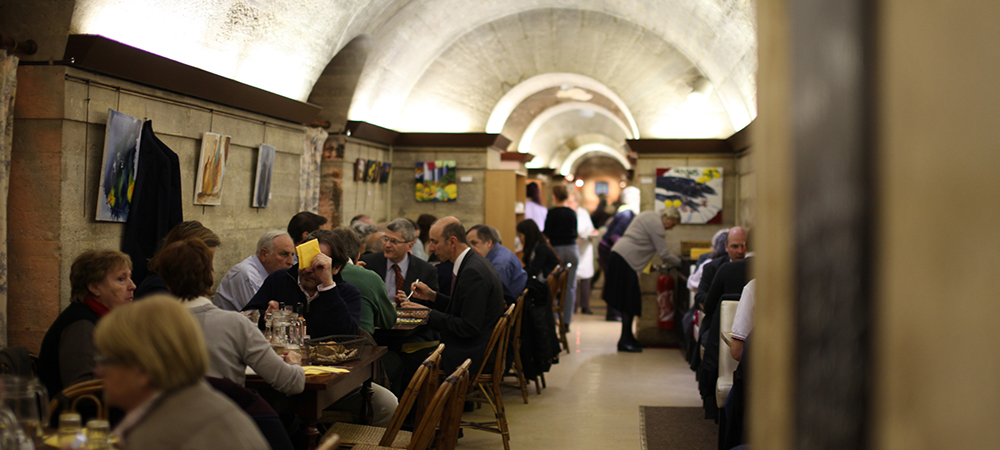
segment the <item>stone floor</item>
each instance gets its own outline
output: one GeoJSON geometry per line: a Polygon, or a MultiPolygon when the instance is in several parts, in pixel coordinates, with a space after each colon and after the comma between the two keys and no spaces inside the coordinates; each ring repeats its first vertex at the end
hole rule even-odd
{"type": "MultiPolygon", "coordinates": [[[[616,352],[616,345],[620,330],[620,322],[605,322],[603,304],[595,298],[595,315],[575,315],[569,337],[572,354],[563,353],[558,364],[546,375],[547,387],[538,396],[532,387],[529,391],[529,404],[525,405],[518,390],[506,389],[503,398],[508,416],[512,449],[640,449],[639,420],[639,406],[701,406],[694,375],[678,349],[647,349],[637,354],[616,352]]],[[[472,430],[464,430],[464,436],[458,443],[460,449],[503,449],[500,435],[472,430]]],[[[464,416],[465,420],[488,421],[491,415],[488,405],[464,416]]]]}

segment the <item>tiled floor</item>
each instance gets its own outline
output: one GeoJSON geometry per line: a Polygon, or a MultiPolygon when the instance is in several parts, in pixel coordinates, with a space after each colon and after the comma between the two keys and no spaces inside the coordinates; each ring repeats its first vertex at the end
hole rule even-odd
{"type": "MultiPolygon", "coordinates": [[[[576,315],[569,335],[571,354],[563,353],[558,364],[546,375],[547,387],[538,396],[532,387],[529,391],[529,404],[525,405],[518,390],[507,389],[503,398],[508,416],[512,450],[537,449],[640,449],[639,405],[670,406],[701,406],[694,375],[678,349],[646,349],[641,354],[617,353],[616,346],[621,323],[604,321],[603,310],[595,308],[595,315],[576,315]]],[[[464,429],[464,436],[458,443],[460,449],[503,449],[500,435],[464,429]]],[[[482,409],[464,415],[464,420],[487,421],[492,414],[486,404],[482,409]]]]}

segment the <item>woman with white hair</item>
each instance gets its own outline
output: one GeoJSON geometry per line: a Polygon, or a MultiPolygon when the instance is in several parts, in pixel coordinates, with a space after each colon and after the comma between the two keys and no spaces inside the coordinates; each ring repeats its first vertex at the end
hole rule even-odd
{"type": "Polygon", "coordinates": [[[115,430],[124,449],[158,450],[193,449],[234,449],[267,450],[269,446],[250,418],[231,401],[212,389],[204,380],[208,364],[208,355],[200,327],[188,310],[170,297],[157,295],[139,302],[128,304],[112,311],[98,323],[94,336],[94,343],[98,352],[96,373],[104,382],[104,398],[109,405],[123,409],[127,414],[115,430]]]}
{"type": "Polygon", "coordinates": [[[667,208],[660,212],[650,211],[639,214],[631,223],[621,238],[615,244],[608,259],[608,266],[603,297],[610,307],[618,309],[622,314],[622,332],[617,346],[618,351],[631,352],[642,352],[642,347],[632,332],[633,317],[641,315],[642,301],[638,275],[656,254],[666,263],[675,266],[681,263],[680,259],[670,253],[665,238],[665,232],[680,223],[681,217],[677,208],[667,208]]]}

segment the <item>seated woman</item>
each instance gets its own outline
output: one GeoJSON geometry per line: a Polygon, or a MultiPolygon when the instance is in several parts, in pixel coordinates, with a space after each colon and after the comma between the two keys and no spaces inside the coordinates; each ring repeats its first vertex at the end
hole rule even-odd
{"type": "MultiPolygon", "coordinates": [[[[214,258],[216,248],[221,245],[221,239],[211,230],[207,228],[198,221],[186,221],[177,225],[167,233],[161,246],[157,252],[162,251],[162,249],[175,242],[195,238],[200,240],[208,246],[211,255],[214,258]]],[[[169,289],[164,283],[162,277],[149,266],[149,272],[145,278],[141,280],[135,291],[135,298],[140,299],[148,295],[159,293],[169,293],[169,289]]]]}
{"type": "Polygon", "coordinates": [[[516,229],[518,237],[523,244],[523,255],[522,260],[529,277],[535,277],[546,278],[562,261],[555,253],[544,234],[539,229],[534,220],[526,219],[517,224],[516,229]]]}
{"type": "Polygon", "coordinates": [[[193,316],[176,301],[160,296],[153,297],[116,309],[98,324],[94,334],[94,344],[99,353],[96,372],[104,381],[104,398],[109,405],[122,408],[128,414],[115,429],[124,449],[169,450],[184,448],[217,449],[269,449],[268,444],[249,417],[232,402],[214,390],[203,380],[208,366],[208,356],[201,330],[193,316]]]}
{"type": "Polygon", "coordinates": [[[131,261],[127,254],[111,250],[88,250],[79,255],[72,264],[70,277],[71,291],[70,305],[60,314],[44,336],[38,361],[39,377],[52,397],[68,386],[94,378],[95,354],[93,343],[94,329],[99,319],[117,307],[132,302],[135,287],[131,279],[131,261]]]}
{"type": "Polygon", "coordinates": [[[204,334],[209,356],[208,376],[225,378],[241,385],[245,382],[245,369],[248,365],[278,391],[288,395],[303,392],[305,380],[304,370],[298,365],[301,361],[300,355],[292,351],[285,356],[287,363],[273,351],[270,345],[257,328],[240,313],[222,310],[212,304],[208,296],[214,279],[211,253],[208,246],[199,239],[187,239],[167,245],[149,262],[150,269],[160,275],[172,294],[180,299],[196,318],[204,334]]]}

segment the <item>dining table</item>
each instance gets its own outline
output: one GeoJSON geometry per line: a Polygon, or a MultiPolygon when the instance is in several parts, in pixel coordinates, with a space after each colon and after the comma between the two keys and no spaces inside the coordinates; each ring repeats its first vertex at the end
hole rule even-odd
{"type": "Polygon", "coordinates": [[[276,390],[257,374],[247,376],[245,386],[255,390],[279,413],[292,413],[304,421],[310,449],[315,448],[319,434],[316,425],[326,408],[360,387],[364,396],[363,410],[359,412],[365,423],[370,423],[373,415],[371,404],[372,389],[371,384],[375,375],[376,361],[387,352],[387,348],[382,346],[365,346],[360,348],[358,358],[332,366],[348,371],[344,373],[326,373],[307,375],[303,392],[292,395],[286,395],[276,390]]]}

